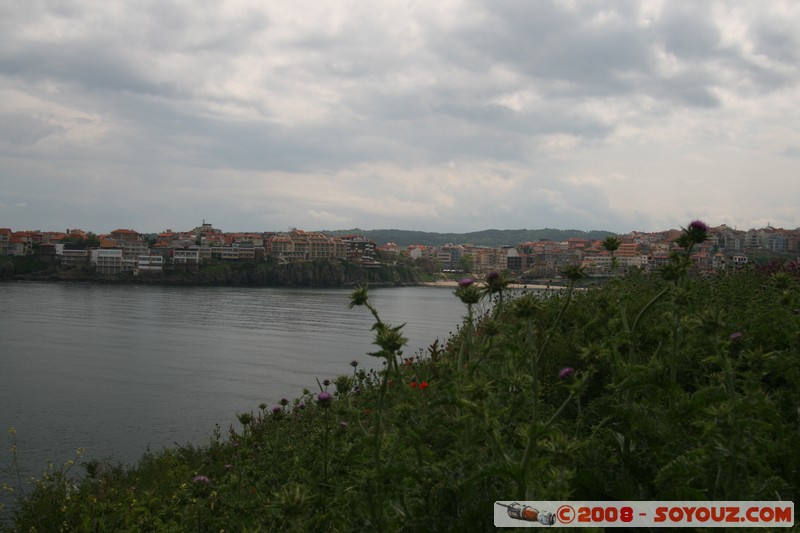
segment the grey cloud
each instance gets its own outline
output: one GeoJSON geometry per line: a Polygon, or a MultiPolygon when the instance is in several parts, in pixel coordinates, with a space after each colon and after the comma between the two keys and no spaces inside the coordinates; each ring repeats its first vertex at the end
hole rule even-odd
{"type": "MultiPolygon", "coordinates": [[[[794,112],[786,103],[797,88],[800,23],[756,2],[745,3],[741,40],[731,39],[717,13],[731,14],[739,3],[663,3],[644,24],[642,2],[464,2],[456,13],[448,4],[320,3],[321,9],[296,10],[289,4],[264,4],[255,11],[211,2],[83,3],[77,1],[0,4],[0,137],[4,186],[31,212],[61,200],[63,207],[50,209],[62,222],[70,207],[85,210],[91,223],[118,214],[127,218],[111,225],[147,224],[166,213],[186,221],[199,209],[233,229],[286,219],[312,210],[334,220],[353,219],[366,228],[379,220],[368,208],[327,206],[328,199],[313,194],[296,204],[270,197],[254,208],[246,191],[302,175],[305,184],[340,185],[345,194],[390,200],[415,212],[381,214],[381,223],[428,230],[549,225],[618,228],[651,224],[667,207],[626,205],[609,191],[637,196],[600,178],[596,187],[570,185],[569,177],[613,175],[638,166],[648,176],[667,160],[687,175],[710,168],[696,165],[714,141],[705,131],[726,132],[731,149],[747,144],[758,133],[763,140],[777,138],[773,116],[785,109],[786,123],[776,125],[791,136],[794,112]],[[394,186],[395,175],[422,173],[431,182],[450,160],[482,177],[461,185],[453,181],[425,193],[441,197],[439,206],[411,186],[394,186]],[[485,194],[483,179],[508,172],[504,199],[485,194]],[[65,37],[45,33],[53,22],[64,23],[65,37]],[[123,196],[109,209],[97,207],[114,194],[123,196]],[[72,115],[93,123],[82,130],[72,115]],[[777,89],[787,91],[774,101],[766,99],[777,89]],[[528,192],[548,190],[552,201],[528,192]],[[37,188],[49,193],[33,202],[37,188]]],[[[786,138],[783,145],[752,149],[790,157],[797,157],[797,138],[786,138]]]]}
{"type": "Polygon", "coordinates": [[[60,46],[56,44],[32,46],[16,53],[0,52],[0,70],[8,75],[19,77],[32,82],[49,81],[72,84],[81,91],[113,91],[166,96],[174,96],[179,92],[176,86],[157,82],[148,78],[144,66],[139,64],[125,52],[113,49],[115,45],[99,42],[84,42],[66,46],[60,46]]]}
{"type": "Polygon", "coordinates": [[[666,50],[679,58],[690,62],[703,61],[720,53],[720,33],[718,28],[713,22],[710,4],[701,2],[668,2],[663,5],[663,12],[655,24],[655,37],[665,46],[666,50]]]}
{"type": "Polygon", "coordinates": [[[0,113],[0,148],[3,143],[20,147],[35,144],[39,141],[51,135],[63,133],[66,130],[61,126],[43,118],[34,116],[29,113],[16,112],[12,113],[0,113]]]}
{"type": "Polygon", "coordinates": [[[800,158],[800,146],[792,146],[788,147],[780,153],[780,155],[791,158],[800,158]]]}
{"type": "Polygon", "coordinates": [[[755,43],[755,53],[769,57],[786,65],[796,67],[800,61],[800,30],[788,20],[771,20],[762,22],[754,26],[752,33],[755,43]]]}

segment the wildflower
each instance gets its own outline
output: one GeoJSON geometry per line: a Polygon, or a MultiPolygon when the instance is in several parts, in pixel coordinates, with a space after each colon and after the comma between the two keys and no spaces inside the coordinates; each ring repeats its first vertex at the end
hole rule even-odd
{"type": "Polygon", "coordinates": [[[566,379],[571,376],[574,372],[574,368],[570,367],[564,367],[559,373],[559,378],[563,380],[566,379]]]}
{"type": "Polygon", "coordinates": [[[419,389],[422,390],[426,389],[429,385],[427,381],[424,381],[419,384],[419,389]]]}
{"type": "Polygon", "coordinates": [[[331,383],[329,379],[324,379],[322,383],[325,387],[328,387],[330,384],[331,383]]]}
{"type": "MultiPolygon", "coordinates": [[[[373,343],[381,347],[384,351],[394,353],[398,351],[407,343],[407,339],[401,335],[401,330],[405,324],[393,327],[383,323],[378,323],[372,328],[377,330],[376,339],[373,343]]],[[[370,355],[385,356],[383,352],[378,352],[370,355]]]]}
{"type": "Polygon", "coordinates": [[[303,403],[301,403],[297,405],[297,409],[301,410],[305,409],[305,404],[303,403]]]}
{"type": "Polygon", "coordinates": [[[507,289],[511,282],[511,280],[504,274],[495,271],[488,273],[485,280],[486,282],[485,286],[482,290],[483,293],[490,295],[499,294],[502,302],[502,293],[507,289]]]}
{"type": "Polygon", "coordinates": [[[266,409],[267,405],[266,403],[260,403],[259,405],[259,409],[263,411],[264,410],[266,409]]]}
{"type": "Polygon", "coordinates": [[[330,403],[332,399],[332,397],[330,393],[323,391],[318,394],[317,399],[318,403],[323,407],[327,407],[330,403]]]}
{"type": "Polygon", "coordinates": [[[233,467],[233,465],[231,464],[226,464],[225,467],[226,470],[231,470],[233,467]]]}
{"type": "Polygon", "coordinates": [[[705,223],[699,220],[696,220],[691,222],[687,228],[684,231],[685,236],[690,243],[699,244],[707,240],[709,228],[705,223]]]}
{"type": "Polygon", "coordinates": [[[614,252],[619,249],[622,242],[619,238],[613,236],[609,236],[601,243],[604,249],[610,252],[614,252]]]}
{"type": "Polygon", "coordinates": [[[353,308],[354,306],[358,306],[365,305],[368,300],[368,290],[366,286],[363,286],[355,288],[351,294],[351,300],[348,308],[353,308]]]}
{"type": "Polygon", "coordinates": [[[695,220],[689,224],[688,229],[690,231],[706,232],[710,229],[705,223],[699,220],[695,220]]]}
{"type": "Polygon", "coordinates": [[[486,337],[490,337],[494,336],[498,334],[500,330],[500,326],[499,322],[489,317],[483,320],[482,325],[483,330],[486,337]]]}
{"type": "Polygon", "coordinates": [[[353,379],[349,376],[345,375],[341,375],[334,380],[334,384],[338,393],[345,395],[350,391],[353,385],[353,379]]]}
{"type": "Polygon", "coordinates": [[[340,421],[340,427],[343,429],[347,429],[349,425],[346,421],[340,421]]]}
{"type": "Polygon", "coordinates": [[[416,381],[413,381],[410,383],[410,387],[413,388],[417,388],[417,384],[418,385],[416,381]]]}
{"type": "Polygon", "coordinates": [[[456,289],[455,294],[463,303],[468,305],[475,304],[480,300],[481,294],[477,287],[474,284],[474,280],[467,278],[459,281],[459,287],[456,289]]]}
{"type": "Polygon", "coordinates": [[[281,406],[286,406],[289,404],[289,400],[286,398],[282,398],[279,402],[281,406]]]}
{"type": "Polygon", "coordinates": [[[353,368],[356,368],[359,364],[360,363],[356,360],[352,360],[350,364],[353,368]]]}
{"type": "Polygon", "coordinates": [[[282,412],[282,408],[280,406],[276,406],[272,408],[272,411],[273,415],[278,415],[282,412]]]}
{"type": "Polygon", "coordinates": [[[561,274],[565,277],[571,281],[578,281],[586,276],[585,271],[585,267],[576,265],[569,265],[562,270],[561,274]]]}
{"type": "Polygon", "coordinates": [[[519,318],[528,319],[533,317],[541,308],[540,301],[531,295],[527,295],[516,299],[512,305],[513,314],[519,318]]]}
{"type": "Polygon", "coordinates": [[[734,332],[729,335],[729,340],[733,342],[736,342],[741,341],[744,335],[742,332],[734,332]]]}
{"type": "Polygon", "coordinates": [[[193,482],[196,483],[202,483],[206,484],[210,483],[210,479],[207,476],[203,475],[198,475],[193,478],[193,482]]]}

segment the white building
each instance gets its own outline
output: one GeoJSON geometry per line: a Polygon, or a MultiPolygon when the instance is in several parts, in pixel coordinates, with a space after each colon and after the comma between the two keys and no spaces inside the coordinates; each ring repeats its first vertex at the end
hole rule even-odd
{"type": "Polygon", "coordinates": [[[104,274],[119,274],[123,268],[123,251],[120,249],[91,249],[90,263],[95,266],[97,273],[104,274]]]}

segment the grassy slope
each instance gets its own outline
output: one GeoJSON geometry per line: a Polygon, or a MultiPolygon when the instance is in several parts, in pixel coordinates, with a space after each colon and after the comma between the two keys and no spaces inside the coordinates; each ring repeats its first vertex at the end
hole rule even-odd
{"type": "Polygon", "coordinates": [[[800,392],[800,300],[797,276],[745,274],[708,280],[686,279],[673,283],[643,276],[613,281],[604,287],[542,301],[530,297],[506,298],[493,317],[485,313],[490,294],[473,306],[474,315],[483,317],[474,329],[466,325],[446,346],[432,346],[424,360],[393,358],[391,328],[377,328],[379,353],[390,361],[390,372],[371,375],[355,368],[324,388],[335,394],[328,404],[308,392],[282,406],[263,406],[241,417],[243,425],[213,438],[206,447],[173,449],[144,457],[132,471],[95,464],[73,489],[66,467],[49,473],[17,514],[19,530],[151,530],[442,531],[491,530],[494,500],[620,499],[797,500],[800,495],[800,436],[797,403],[800,392]],[[558,377],[564,367],[576,369],[568,377],[558,377]]]}

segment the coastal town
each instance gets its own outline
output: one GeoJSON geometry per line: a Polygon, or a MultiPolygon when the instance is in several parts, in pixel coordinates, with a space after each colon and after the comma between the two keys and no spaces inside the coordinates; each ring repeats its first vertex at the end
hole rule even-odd
{"type": "MultiPolygon", "coordinates": [[[[468,272],[480,275],[492,271],[505,271],[537,277],[556,277],[566,266],[582,266],[588,276],[603,277],[615,272],[623,274],[634,269],[652,271],[667,263],[671,252],[675,251],[680,230],[674,229],[658,232],[635,232],[617,236],[617,249],[610,249],[604,241],[573,237],[559,242],[546,240],[493,247],[461,243],[450,243],[439,246],[415,244],[400,246],[392,242],[378,243],[359,234],[335,236],[323,232],[294,229],[285,232],[225,233],[204,221],[201,225],[187,231],[166,230],[157,234],[143,234],[131,229],[117,229],[106,234],[97,235],[77,229],[58,231],[14,231],[10,228],[0,228],[0,255],[33,257],[61,269],[84,268],[101,275],[132,273],[137,276],[159,275],[169,270],[196,271],[204,265],[221,262],[250,263],[273,261],[284,263],[325,260],[348,261],[367,268],[404,260],[423,266],[430,273],[449,273],[468,272]]],[[[709,228],[710,239],[693,249],[692,258],[696,272],[710,273],[743,268],[757,260],[800,258],[800,229],[788,230],[770,227],[741,230],[722,225],[709,228]]]]}

